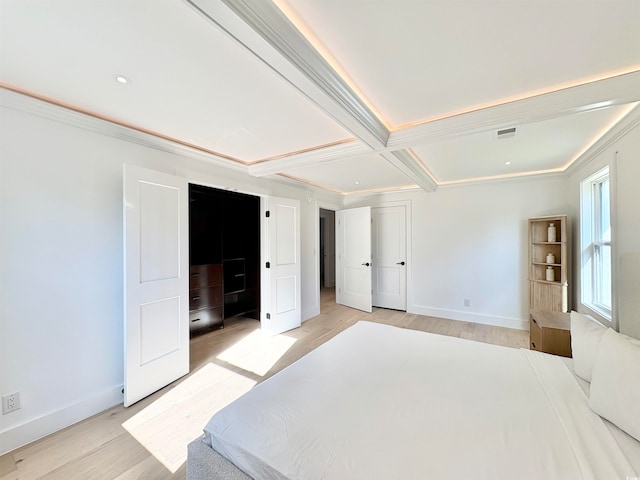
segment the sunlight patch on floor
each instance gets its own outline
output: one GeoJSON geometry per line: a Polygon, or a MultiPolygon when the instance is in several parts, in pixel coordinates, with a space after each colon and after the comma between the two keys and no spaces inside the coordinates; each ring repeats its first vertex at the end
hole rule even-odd
{"type": "Polygon", "coordinates": [[[217,356],[217,358],[233,365],[261,376],[264,376],[275,364],[291,347],[297,339],[282,335],[269,336],[260,330],[256,330],[217,356]]]}
{"type": "Polygon", "coordinates": [[[208,363],[121,425],[173,474],[186,462],[188,443],[202,434],[203,428],[212,415],[251,389],[257,383],[244,376],[218,365],[208,363]]]}

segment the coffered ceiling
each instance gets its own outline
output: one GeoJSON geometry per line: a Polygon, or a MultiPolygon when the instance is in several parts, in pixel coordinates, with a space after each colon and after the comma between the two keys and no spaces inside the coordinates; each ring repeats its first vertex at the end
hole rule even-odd
{"type": "Polygon", "coordinates": [[[432,191],[443,185],[564,172],[623,118],[637,115],[640,93],[640,3],[636,0],[561,1],[299,0],[0,0],[0,82],[3,89],[29,96],[178,144],[204,158],[260,176],[346,194],[416,188],[432,191]]]}

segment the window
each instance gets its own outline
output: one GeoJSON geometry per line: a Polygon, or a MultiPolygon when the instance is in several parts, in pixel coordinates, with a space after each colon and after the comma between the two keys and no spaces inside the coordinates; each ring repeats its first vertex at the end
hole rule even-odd
{"type": "Polygon", "coordinates": [[[582,181],[581,214],[581,243],[582,251],[581,274],[581,299],[583,304],[608,320],[612,321],[612,248],[611,244],[612,234],[610,211],[611,212],[609,169],[606,167],[590,177],[582,181]]]}

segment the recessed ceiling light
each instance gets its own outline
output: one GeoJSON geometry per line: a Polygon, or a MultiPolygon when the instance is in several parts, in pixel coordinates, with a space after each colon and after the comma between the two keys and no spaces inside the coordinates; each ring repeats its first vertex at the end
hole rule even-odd
{"type": "Polygon", "coordinates": [[[355,181],[355,184],[358,185],[361,183],[359,181],[355,181]]]}
{"type": "Polygon", "coordinates": [[[506,160],[505,165],[511,165],[511,161],[507,161],[506,160]]]}
{"type": "Polygon", "coordinates": [[[121,84],[127,84],[131,83],[129,79],[122,75],[118,74],[114,75],[114,76],[115,81],[121,84]]]}

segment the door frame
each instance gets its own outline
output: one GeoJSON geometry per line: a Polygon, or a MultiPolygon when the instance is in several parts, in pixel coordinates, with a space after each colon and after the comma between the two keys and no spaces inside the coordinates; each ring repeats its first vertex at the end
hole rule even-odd
{"type": "Polygon", "coordinates": [[[319,237],[320,241],[320,246],[318,251],[319,257],[320,273],[320,288],[326,287],[326,267],[324,259],[325,257],[325,250],[326,246],[324,240],[326,236],[326,217],[320,217],[319,223],[320,233],[319,237]]]}
{"type": "MultiPolygon", "coordinates": [[[[220,184],[214,183],[204,178],[190,174],[185,176],[188,185],[191,184],[239,193],[260,198],[260,301],[260,330],[264,332],[269,332],[267,325],[263,322],[264,308],[264,299],[268,298],[263,289],[268,285],[265,282],[265,263],[268,259],[264,256],[269,253],[265,251],[265,240],[264,235],[268,224],[263,216],[263,204],[270,199],[284,198],[280,195],[275,195],[269,190],[259,188],[251,189],[254,187],[248,188],[234,187],[224,186],[220,184]]],[[[302,200],[289,197],[291,200],[295,200],[299,202],[298,209],[298,215],[302,214],[302,200]]],[[[300,291],[298,300],[300,304],[298,308],[302,309],[302,295],[300,291]]],[[[301,236],[301,222],[298,226],[298,236],[301,236]]],[[[305,317],[301,309],[301,322],[305,317]]],[[[298,278],[298,282],[302,281],[301,273],[298,278]]]]}
{"type": "MultiPolygon", "coordinates": [[[[264,189],[257,187],[232,187],[212,182],[205,177],[202,177],[189,173],[185,175],[187,185],[191,184],[239,193],[256,197],[260,199],[260,268],[260,331],[266,331],[266,325],[264,325],[262,320],[263,312],[263,300],[265,297],[265,292],[262,290],[265,288],[264,279],[265,262],[264,253],[264,240],[262,236],[267,224],[262,214],[262,205],[269,197],[278,198],[279,196],[272,194],[270,190],[264,189]]],[[[302,303],[302,298],[297,299],[302,303]]],[[[180,175],[180,173],[175,173],[175,175],[180,175]]],[[[302,312],[303,317],[304,319],[304,312],[302,312]]],[[[299,200],[300,204],[303,202],[299,200]]],[[[299,224],[298,228],[301,228],[299,224]]]]}
{"type": "MultiPolygon", "coordinates": [[[[261,206],[264,198],[272,196],[266,189],[255,188],[255,190],[244,187],[231,187],[227,185],[212,182],[199,176],[191,174],[185,174],[187,185],[192,184],[237,193],[254,196],[260,198],[260,204],[261,206]]],[[[260,299],[260,310],[262,313],[265,300],[262,294],[263,285],[262,284],[262,271],[265,261],[263,247],[263,240],[261,237],[260,244],[260,265],[261,263],[260,273],[261,283],[260,288],[261,292],[260,299]]],[[[264,225],[264,220],[261,214],[260,219],[260,231],[262,232],[264,225]]],[[[263,327],[262,318],[259,318],[261,331],[263,327]]],[[[181,175],[177,171],[174,175],[181,175]]]]}
{"type": "MultiPolygon", "coordinates": [[[[129,239],[127,232],[130,218],[126,213],[127,205],[127,197],[129,190],[127,182],[129,171],[132,179],[140,175],[135,172],[148,172],[152,175],[174,179],[179,180],[180,185],[184,187],[184,198],[180,190],[181,199],[179,209],[182,217],[189,219],[189,184],[236,192],[259,197],[261,206],[260,225],[261,232],[266,228],[266,222],[262,216],[265,199],[277,198],[268,191],[257,192],[250,189],[242,190],[213,183],[192,172],[177,169],[172,171],[150,167],[142,167],[136,164],[123,163],[122,176],[123,191],[122,195],[123,221],[123,295],[125,299],[123,307],[123,359],[125,371],[128,362],[127,333],[128,312],[129,304],[127,300],[129,289],[128,285],[130,272],[127,266],[127,246],[129,239]]],[[[182,250],[180,263],[179,288],[182,293],[177,298],[188,298],[189,284],[189,255],[190,233],[187,219],[187,225],[183,227],[181,221],[179,230],[180,244],[187,244],[186,251],[182,250]]],[[[186,360],[178,366],[180,374],[178,378],[190,373],[190,347],[191,341],[189,329],[188,307],[180,307],[180,326],[184,321],[186,332],[186,339],[180,351],[186,350],[186,360]]],[[[298,267],[297,278],[298,286],[301,281],[300,268],[300,243],[301,227],[300,223],[301,203],[300,199],[290,199],[297,202],[297,228],[296,232],[298,252],[298,267]]],[[[124,400],[125,406],[131,405],[165,387],[177,379],[174,375],[169,382],[158,386],[155,390],[142,396],[138,392],[128,400],[126,394],[124,400]]],[[[265,298],[261,295],[260,306],[261,311],[260,326],[261,331],[267,326],[262,323],[262,312],[265,306],[265,298]]],[[[264,265],[265,259],[264,255],[265,247],[261,233],[260,244],[261,254],[260,262],[264,265]]],[[[297,292],[298,316],[301,317],[301,291],[299,286],[297,292]]],[[[261,291],[264,289],[261,271],[261,291]]],[[[127,372],[123,371],[123,375],[126,383],[127,372]]],[[[161,379],[158,384],[165,381],[161,379]]]]}
{"type": "Polygon", "coordinates": [[[336,204],[322,201],[316,201],[314,208],[314,227],[315,231],[314,248],[314,255],[317,259],[314,263],[314,282],[315,282],[313,290],[314,294],[314,303],[315,307],[313,309],[303,313],[303,318],[311,318],[320,314],[320,262],[323,260],[320,256],[320,209],[333,211],[334,213],[342,208],[344,208],[336,204]]]}
{"type": "MultiPolygon", "coordinates": [[[[411,314],[411,307],[413,304],[413,286],[410,280],[412,277],[412,238],[411,234],[412,230],[411,200],[401,200],[399,201],[391,201],[373,202],[366,205],[357,204],[346,206],[339,206],[334,204],[323,202],[316,202],[315,211],[315,253],[319,251],[320,236],[319,227],[320,209],[331,210],[335,212],[342,209],[352,208],[356,208],[360,206],[369,206],[373,208],[400,206],[405,206],[406,221],[405,225],[406,233],[406,258],[407,266],[406,273],[407,277],[406,300],[406,312],[411,314]]],[[[316,313],[311,316],[320,315],[320,267],[319,262],[321,261],[319,253],[316,253],[317,258],[314,266],[315,270],[314,280],[316,283],[314,290],[315,296],[316,313]]]]}

